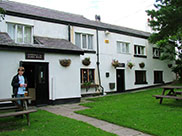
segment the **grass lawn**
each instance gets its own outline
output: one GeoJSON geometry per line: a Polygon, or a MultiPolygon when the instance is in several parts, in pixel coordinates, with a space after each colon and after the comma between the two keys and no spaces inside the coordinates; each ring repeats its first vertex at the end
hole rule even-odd
{"type": "Polygon", "coordinates": [[[171,99],[164,99],[162,104],[160,106],[159,101],[159,99],[155,99],[152,95],[161,94],[163,90],[159,89],[151,89],[146,91],[133,93],[129,93],[114,95],[91,99],[93,102],[82,104],[83,105],[91,108],[82,111],[78,111],[76,112],[82,114],[86,115],[100,119],[105,120],[112,123],[131,128],[151,134],[157,136],[182,136],[182,101],[178,100],[178,101],[171,99]]]}
{"type": "Polygon", "coordinates": [[[38,112],[30,114],[30,120],[31,124],[29,128],[27,125],[26,118],[22,119],[18,119],[13,117],[5,118],[1,118],[0,121],[0,136],[115,136],[114,134],[108,133],[83,122],[56,115],[48,112],[47,111],[39,110],[38,112]]]}

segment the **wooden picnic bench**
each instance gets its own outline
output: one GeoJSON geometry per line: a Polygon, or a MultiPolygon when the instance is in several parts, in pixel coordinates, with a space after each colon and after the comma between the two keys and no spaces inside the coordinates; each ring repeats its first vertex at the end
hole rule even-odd
{"type": "Polygon", "coordinates": [[[10,101],[14,103],[16,105],[14,106],[0,107],[0,111],[3,111],[3,113],[0,113],[0,118],[8,117],[12,116],[25,115],[26,115],[27,121],[27,125],[30,126],[30,123],[29,114],[38,111],[35,109],[28,109],[27,101],[32,99],[30,98],[32,97],[22,97],[20,98],[10,98],[0,99],[0,102],[5,102],[10,101]],[[19,111],[9,111],[11,109],[15,109],[19,111]],[[22,103],[21,105],[19,104],[18,103],[19,99],[22,103]]]}
{"type": "Polygon", "coordinates": [[[182,86],[162,86],[161,88],[163,89],[162,94],[163,95],[154,95],[152,96],[157,98],[155,99],[160,99],[160,104],[162,104],[163,98],[174,99],[178,100],[182,100],[182,96],[176,96],[178,95],[182,95],[182,91],[176,91],[176,89],[182,89],[182,86]],[[165,96],[165,92],[168,90],[169,91],[165,96]]]}

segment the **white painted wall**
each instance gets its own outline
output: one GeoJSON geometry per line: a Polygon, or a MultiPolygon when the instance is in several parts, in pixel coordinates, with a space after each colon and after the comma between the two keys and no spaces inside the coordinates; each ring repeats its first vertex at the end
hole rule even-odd
{"type": "MultiPolygon", "coordinates": [[[[98,73],[96,64],[97,60],[97,58],[96,53],[85,53],[84,55],[80,55],[80,69],[95,69],[95,83],[98,84],[99,84],[98,77],[98,73]],[[88,58],[86,57],[90,57],[91,64],[88,66],[86,66],[82,64],[82,60],[85,58],[88,58]]],[[[97,49],[96,50],[97,46],[96,35],[96,30],[92,29],[85,28],[72,26],[71,29],[72,38],[70,39],[72,39],[72,43],[75,44],[75,32],[80,33],[86,34],[90,34],[93,35],[93,50],[91,51],[96,51],[97,49]]],[[[84,88],[82,89],[81,90],[81,94],[92,93],[96,92],[95,91],[95,88],[90,88],[88,92],[87,93],[85,88],[84,88]]]]}
{"type": "Polygon", "coordinates": [[[68,39],[68,26],[60,24],[46,22],[44,21],[40,21],[36,20],[28,19],[17,17],[6,15],[5,18],[6,19],[1,21],[3,22],[0,22],[0,32],[7,32],[7,25],[6,23],[8,22],[18,24],[28,25],[33,27],[33,35],[36,36],[48,37],[53,38],[68,39]]]}
{"type": "Polygon", "coordinates": [[[119,69],[124,69],[125,71],[125,89],[127,90],[131,89],[144,87],[154,85],[154,78],[153,71],[155,70],[159,70],[163,71],[163,78],[164,82],[170,82],[174,80],[174,76],[170,69],[169,69],[167,65],[170,62],[162,61],[157,59],[153,59],[152,46],[153,45],[150,45],[146,39],[138,38],[130,36],[128,36],[120,34],[110,33],[109,35],[105,35],[105,31],[99,31],[99,36],[100,56],[101,80],[102,84],[105,89],[105,91],[116,91],[116,88],[112,90],[109,89],[109,83],[116,83],[116,70],[111,64],[112,60],[114,59],[119,60],[120,63],[125,63],[125,68],[116,68],[119,69]],[[135,85],[135,70],[146,70],[146,75],[148,84],[135,85]],[[146,52],[147,58],[144,58],[134,57],[134,44],[142,45],[146,46],[146,52]],[[117,41],[121,41],[130,43],[129,48],[129,53],[125,53],[119,54],[117,52],[117,41]],[[128,68],[126,64],[129,62],[127,61],[130,61],[136,65],[131,69],[128,68]],[[138,64],[142,62],[146,63],[145,64],[145,68],[141,69],[138,64]],[[110,77],[106,78],[106,72],[110,72],[110,77]],[[105,43],[105,40],[109,40],[109,43],[105,43]]]}
{"type": "Polygon", "coordinates": [[[51,100],[67,98],[76,98],[80,97],[80,71],[79,67],[80,65],[79,59],[80,61],[80,56],[78,55],[67,55],[59,54],[45,53],[45,60],[41,61],[42,60],[25,60],[25,53],[23,52],[4,51],[0,51],[0,61],[1,65],[0,70],[0,98],[7,98],[11,97],[12,93],[11,81],[13,77],[13,76],[17,74],[17,70],[19,66],[19,62],[21,61],[28,62],[48,62],[49,64],[49,99],[51,100]],[[67,58],[71,59],[71,64],[70,66],[65,68],[66,67],[61,66],[59,62],[60,59],[69,59],[67,58]]]}
{"type": "MultiPolygon", "coordinates": [[[[101,81],[105,91],[114,91],[117,89],[109,90],[109,83],[116,83],[116,69],[110,65],[113,59],[117,59],[121,63],[127,64],[128,61],[132,61],[135,65],[132,70],[126,67],[121,69],[125,69],[125,86],[126,90],[131,89],[143,87],[153,85],[153,70],[159,70],[163,71],[163,78],[164,82],[171,82],[174,78],[174,77],[167,65],[169,62],[160,61],[160,60],[153,59],[152,52],[152,45],[150,45],[146,39],[138,38],[130,36],[120,34],[112,33],[106,35],[104,31],[99,31],[100,63],[101,81]],[[135,85],[135,70],[146,70],[147,72],[147,80],[148,84],[142,85],[135,85]],[[116,47],[116,41],[130,42],[129,54],[118,54],[116,47]],[[146,52],[147,58],[140,58],[134,57],[134,44],[137,44],[146,46],[146,52]],[[137,65],[142,62],[146,63],[145,64],[145,68],[142,69],[137,65]],[[106,72],[110,72],[110,77],[106,78],[106,72]],[[105,40],[109,40],[109,43],[105,43],[105,40]]],[[[78,56],[52,54],[45,54],[45,61],[49,62],[50,70],[49,85],[50,89],[48,90],[54,89],[54,93],[50,92],[50,99],[67,98],[76,97],[80,97],[80,68],[94,68],[95,70],[96,83],[98,83],[98,75],[96,63],[97,59],[96,54],[90,53],[85,53],[84,55],[78,56]],[[73,60],[71,66],[67,68],[60,67],[58,60],[64,58],[70,58],[73,60]],[[84,66],[81,62],[86,57],[90,57],[92,63],[88,66],[84,66]],[[72,75],[76,78],[69,78],[68,74],[69,75],[72,75]],[[67,82],[68,86],[64,86],[67,82]]],[[[33,26],[33,36],[42,36],[47,37],[68,39],[68,26],[59,24],[46,22],[16,17],[6,15],[6,18],[0,24],[0,32],[7,32],[6,22],[18,23],[33,26]]],[[[8,74],[6,78],[11,79],[12,75],[16,72],[17,67],[20,60],[24,60],[24,53],[20,52],[19,53],[11,52],[1,52],[0,57],[0,62],[5,65],[1,68],[3,72],[0,72],[4,75],[8,74]],[[7,74],[6,67],[10,67],[6,63],[7,59],[12,66],[7,74]],[[10,58],[12,58],[17,61],[12,61],[10,58]]],[[[71,26],[71,39],[72,43],[75,43],[75,32],[90,34],[94,35],[93,40],[94,42],[93,49],[95,52],[97,47],[96,34],[96,30],[86,28],[71,26]]],[[[10,81],[6,82],[2,79],[3,75],[0,80],[6,86],[0,87],[4,90],[8,90],[7,93],[0,94],[0,97],[9,97],[11,93],[10,81]]],[[[95,89],[90,89],[89,92],[95,92],[95,89]]],[[[81,89],[81,93],[85,93],[85,89],[81,89]]]]}

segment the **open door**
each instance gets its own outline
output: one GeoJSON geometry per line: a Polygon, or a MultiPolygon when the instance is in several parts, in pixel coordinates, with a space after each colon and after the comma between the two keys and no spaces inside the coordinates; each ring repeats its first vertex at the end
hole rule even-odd
{"type": "Polygon", "coordinates": [[[25,68],[25,72],[24,74],[28,81],[28,85],[29,95],[30,96],[33,98],[33,103],[34,103],[39,106],[43,105],[48,104],[49,100],[49,92],[48,73],[48,63],[44,63],[30,62],[21,62],[23,67],[25,68]]]}

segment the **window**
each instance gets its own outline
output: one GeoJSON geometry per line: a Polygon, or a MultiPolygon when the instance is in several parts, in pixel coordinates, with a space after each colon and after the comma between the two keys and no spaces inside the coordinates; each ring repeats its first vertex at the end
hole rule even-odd
{"type": "Polygon", "coordinates": [[[154,71],[154,83],[163,83],[163,71],[154,71]]]}
{"type": "Polygon", "coordinates": [[[30,26],[21,25],[17,24],[7,23],[7,27],[8,33],[12,40],[13,40],[17,43],[32,43],[32,27],[30,26]]]}
{"type": "Polygon", "coordinates": [[[160,50],[157,48],[153,48],[153,58],[159,58],[160,56],[160,50]]]}
{"type": "Polygon", "coordinates": [[[117,53],[129,53],[129,43],[123,42],[117,42],[117,53]]]}
{"type": "Polygon", "coordinates": [[[135,71],[135,84],[147,84],[146,79],[146,71],[135,71]]]}
{"type": "Polygon", "coordinates": [[[93,49],[93,35],[88,34],[76,33],[75,34],[75,42],[76,46],[81,47],[79,48],[91,50],[93,49]]]}
{"type": "Polygon", "coordinates": [[[145,50],[145,46],[135,45],[134,46],[134,53],[136,57],[139,56],[145,56],[146,55],[145,50]]]}
{"type": "Polygon", "coordinates": [[[95,83],[95,70],[93,69],[81,69],[81,83],[89,82],[94,83],[95,83]]]}

